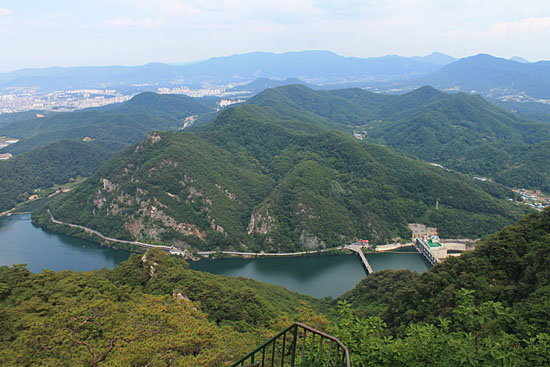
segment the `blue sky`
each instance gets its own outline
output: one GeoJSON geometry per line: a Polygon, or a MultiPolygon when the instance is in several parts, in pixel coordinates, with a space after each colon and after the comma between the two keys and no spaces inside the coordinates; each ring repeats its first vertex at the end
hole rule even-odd
{"type": "Polygon", "coordinates": [[[9,71],[27,67],[91,65],[136,65],[151,62],[181,63],[225,55],[254,51],[282,52],[309,49],[325,49],[347,56],[367,57],[397,54],[406,56],[423,55],[438,51],[461,57],[483,52],[503,57],[518,55],[531,60],[550,59],[550,7],[547,0],[460,0],[372,0],[316,1],[282,0],[227,0],[223,1],[201,0],[0,0],[0,71],[9,71]]]}

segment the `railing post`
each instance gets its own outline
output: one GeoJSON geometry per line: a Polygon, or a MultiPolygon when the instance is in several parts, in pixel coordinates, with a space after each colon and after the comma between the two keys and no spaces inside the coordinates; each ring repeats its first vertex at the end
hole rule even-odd
{"type": "Polygon", "coordinates": [[[291,367],[294,367],[295,365],[295,359],[297,340],[297,335],[298,327],[296,324],[293,330],[293,341],[292,348],[291,363],[291,367]]]}

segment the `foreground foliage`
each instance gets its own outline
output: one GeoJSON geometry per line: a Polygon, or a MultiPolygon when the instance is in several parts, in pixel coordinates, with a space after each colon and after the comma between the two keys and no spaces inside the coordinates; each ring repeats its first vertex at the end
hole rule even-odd
{"type": "Polygon", "coordinates": [[[189,270],[184,261],[153,249],[143,257],[135,255],[112,270],[105,269],[93,272],[49,271],[34,275],[22,266],[0,267],[0,364],[10,365],[159,366],[225,366],[237,360],[295,320],[308,324],[336,336],[351,350],[352,366],[547,366],[550,361],[549,275],[550,211],[532,215],[505,229],[482,243],[473,252],[443,263],[422,274],[386,271],[367,277],[354,289],[331,304],[289,292],[281,288],[241,278],[228,278],[189,270]]]}
{"type": "Polygon", "coordinates": [[[550,210],[526,217],[516,224],[505,228],[482,243],[472,252],[444,262],[419,276],[409,272],[382,272],[364,280],[354,289],[340,298],[340,319],[333,330],[350,344],[357,365],[390,366],[425,365],[430,366],[547,366],[550,361],[550,277],[548,271],[550,267],[550,210]]]}
{"type": "Polygon", "coordinates": [[[137,254],[111,271],[107,269],[91,272],[62,271],[57,273],[46,270],[39,274],[31,274],[24,266],[0,267],[0,365],[30,366],[35,365],[55,366],[59,365],[184,366],[219,366],[235,360],[273,332],[269,328],[277,328],[302,313],[304,321],[312,322],[315,318],[311,306],[305,307],[300,303],[310,301],[319,308],[319,301],[287,291],[282,288],[244,279],[232,279],[188,270],[186,262],[157,251],[151,251],[143,259],[137,254]]]}

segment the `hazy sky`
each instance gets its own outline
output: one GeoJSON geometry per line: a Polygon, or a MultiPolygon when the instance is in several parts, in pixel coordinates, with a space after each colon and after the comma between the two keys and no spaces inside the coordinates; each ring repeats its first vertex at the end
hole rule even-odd
{"type": "Polygon", "coordinates": [[[398,54],[406,56],[424,55],[437,50],[460,58],[482,52],[504,57],[518,55],[531,60],[550,59],[550,0],[544,0],[343,0],[302,1],[298,0],[99,0],[0,0],[0,71],[9,71],[26,67],[93,65],[136,65],[151,62],[177,63],[258,50],[278,52],[312,49],[327,49],[346,56],[366,57],[398,54]]]}

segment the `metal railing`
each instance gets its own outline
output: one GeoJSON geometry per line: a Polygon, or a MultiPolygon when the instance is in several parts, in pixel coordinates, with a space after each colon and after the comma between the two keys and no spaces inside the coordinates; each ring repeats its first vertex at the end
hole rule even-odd
{"type": "Polygon", "coordinates": [[[263,367],[267,366],[274,367],[296,366],[305,367],[349,367],[350,363],[348,350],[338,339],[300,323],[295,323],[290,326],[232,365],[232,367],[263,367]]]}

